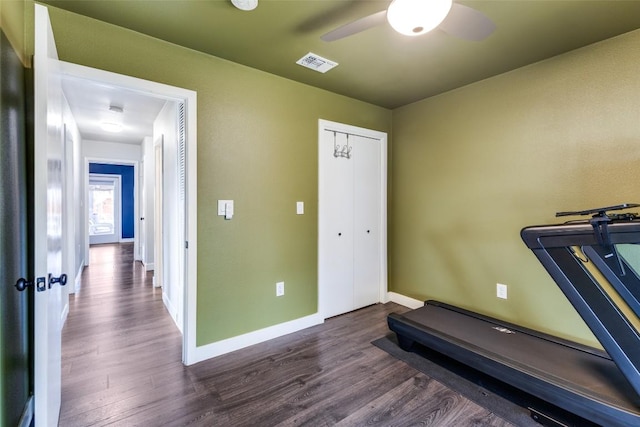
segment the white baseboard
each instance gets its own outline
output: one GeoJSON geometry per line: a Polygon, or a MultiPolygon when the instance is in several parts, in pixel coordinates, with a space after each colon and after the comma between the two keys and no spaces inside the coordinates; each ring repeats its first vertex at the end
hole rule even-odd
{"type": "Polygon", "coordinates": [[[424,305],[424,301],[419,300],[399,294],[394,292],[387,292],[387,300],[404,306],[412,309],[416,309],[421,307],[424,305]]]}
{"type": "Polygon", "coordinates": [[[145,263],[144,260],[140,262],[142,262],[144,266],[146,271],[150,271],[154,270],[154,263],[145,263]]]}
{"type": "Polygon", "coordinates": [[[194,357],[190,364],[194,364],[211,358],[235,351],[259,343],[295,332],[313,326],[324,323],[324,319],[317,313],[276,325],[220,341],[203,346],[196,347],[194,357]]]}
{"type": "Polygon", "coordinates": [[[81,277],[83,270],[85,266],[84,263],[84,259],[80,264],[80,266],[75,276],[74,282],[73,285],[73,289],[71,289],[70,293],[75,293],[79,291],[81,287],[81,277]]]}
{"type": "Polygon", "coordinates": [[[163,290],[162,296],[163,302],[166,308],[174,322],[182,334],[182,329],[181,325],[178,324],[177,319],[177,310],[174,306],[171,301],[167,296],[165,292],[163,290]]]}
{"type": "Polygon", "coordinates": [[[65,325],[69,312],[69,307],[68,298],[66,298],[67,300],[67,302],[63,308],[61,315],[61,325],[65,325]]]}
{"type": "Polygon", "coordinates": [[[134,242],[134,238],[121,238],[119,241],[119,243],[132,243],[134,242]]]}
{"type": "Polygon", "coordinates": [[[173,318],[174,316],[174,310],[172,305],[169,299],[164,291],[163,291],[162,295],[162,299],[165,306],[168,311],[171,315],[173,318]]]}

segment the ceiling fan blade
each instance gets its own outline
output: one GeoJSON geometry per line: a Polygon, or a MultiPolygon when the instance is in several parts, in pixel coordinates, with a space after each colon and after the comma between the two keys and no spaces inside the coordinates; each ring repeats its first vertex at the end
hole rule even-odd
{"type": "Polygon", "coordinates": [[[378,12],[351,22],[327,33],[320,37],[324,42],[329,42],[341,39],[355,34],[382,24],[386,22],[386,16],[387,10],[378,12]]]}
{"type": "Polygon", "coordinates": [[[483,40],[493,33],[496,28],[495,24],[491,19],[481,12],[470,7],[454,2],[449,14],[439,26],[440,29],[450,35],[463,39],[473,41],[479,41],[483,40]]]}

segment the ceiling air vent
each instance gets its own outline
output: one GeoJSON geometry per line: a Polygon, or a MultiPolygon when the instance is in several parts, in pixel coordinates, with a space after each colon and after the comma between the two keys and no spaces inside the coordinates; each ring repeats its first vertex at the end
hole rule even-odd
{"type": "Polygon", "coordinates": [[[296,62],[298,64],[321,73],[324,73],[328,71],[338,65],[338,63],[327,59],[310,52],[304,56],[296,62]]]}

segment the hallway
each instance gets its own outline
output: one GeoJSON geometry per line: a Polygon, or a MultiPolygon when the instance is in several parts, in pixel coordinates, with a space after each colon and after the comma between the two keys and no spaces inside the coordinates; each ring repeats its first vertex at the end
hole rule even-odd
{"type": "Polygon", "coordinates": [[[181,407],[185,402],[181,399],[197,399],[181,362],[181,336],[163,305],[161,289],[152,287],[153,272],[146,272],[142,264],[133,261],[133,243],[92,246],[90,250],[90,266],[83,271],[81,289],[70,297],[70,311],[62,336],[63,345],[62,366],[62,406],[60,420],[60,426],[119,425],[134,425],[153,420],[160,406],[166,410],[178,401],[181,407]]]}

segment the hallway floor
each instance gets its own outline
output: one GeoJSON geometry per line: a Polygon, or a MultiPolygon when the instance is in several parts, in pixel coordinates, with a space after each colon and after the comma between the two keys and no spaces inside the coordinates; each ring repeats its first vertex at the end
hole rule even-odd
{"type": "Polygon", "coordinates": [[[187,367],[181,364],[181,336],[163,305],[161,289],[152,287],[152,273],[147,273],[139,262],[133,262],[133,244],[95,246],[91,248],[91,265],[83,272],[81,290],[70,298],[70,313],[63,331],[62,402],[60,426],[253,426],[394,426],[416,425],[439,426],[510,426],[507,422],[369,343],[387,333],[386,317],[389,312],[407,310],[396,304],[380,304],[330,319],[320,325],[187,367]]]}

